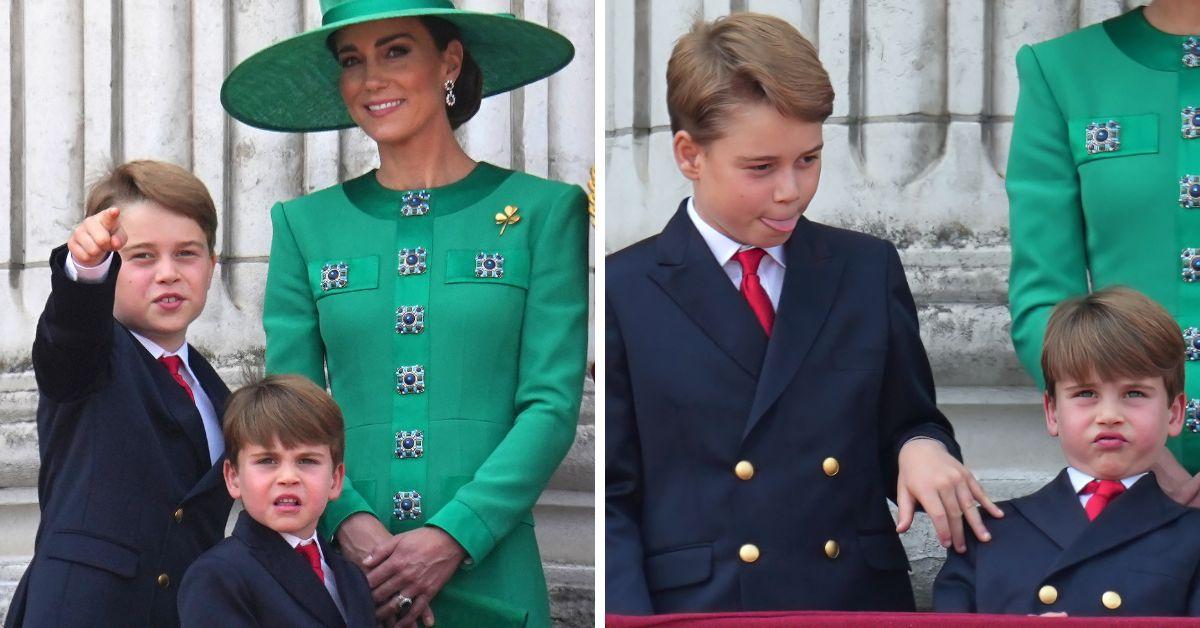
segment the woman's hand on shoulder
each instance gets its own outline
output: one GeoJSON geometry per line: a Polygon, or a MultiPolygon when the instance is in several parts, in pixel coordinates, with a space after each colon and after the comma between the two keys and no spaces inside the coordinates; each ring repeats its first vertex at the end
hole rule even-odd
{"type": "Polygon", "coordinates": [[[434,616],[429,604],[466,558],[466,552],[458,542],[446,532],[436,527],[426,526],[411,531],[395,535],[377,547],[365,561],[364,566],[376,606],[376,618],[386,626],[404,628],[415,627],[417,619],[421,619],[425,626],[434,626],[434,616]],[[412,601],[405,611],[401,605],[402,597],[412,601]]]}

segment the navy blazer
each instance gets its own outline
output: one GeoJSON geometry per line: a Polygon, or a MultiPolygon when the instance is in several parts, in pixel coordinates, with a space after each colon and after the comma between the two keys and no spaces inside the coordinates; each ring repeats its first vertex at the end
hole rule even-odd
{"type": "Polygon", "coordinates": [[[606,264],[606,611],[627,614],[775,609],[910,610],[914,607],[907,560],[886,501],[896,490],[899,446],[915,436],[934,437],[959,457],[950,425],[936,407],[930,367],[919,335],[915,307],[895,248],[884,240],[802,219],[785,245],[786,271],[772,335],[769,340],[742,295],[726,275],[686,213],[686,201],[660,234],[607,257],[606,264]],[[754,544],[760,554],[752,564],[740,559],[743,544],[754,544]],[[753,477],[741,480],[734,469],[741,460],[753,465],[753,477]]]}
{"type": "Polygon", "coordinates": [[[318,539],[326,562],[333,573],[346,618],[342,617],[328,591],[316,576],[307,560],[276,532],[256,521],[243,511],[239,517],[232,536],[201,556],[187,572],[180,589],[179,602],[181,625],[185,628],[295,627],[372,628],[376,625],[372,595],[365,574],[333,549],[322,539],[318,539]]]}
{"type": "MultiPolygon", "coordinates": [[[[41,517],[36,537],[34,558],[17,587],[5,626],[153,626],[157,628],[177,625],[176,594],[179,580],[192,561],[222,538],[232,503],[221,477],[221,464],[211,464],[202,421],[195,404],[169,374],[113,316],[114,291],[121,260],[115,255],[106,281],[98,284],[75,283],[64,274],[65,245],[52,251],[50,263],[52,291],[37,328],[32,357],[40,395],[37,416],[40,462],[38,492],[41,517]]],[[[189,365],[219,413],[229,390],[199,352],[189,346],[189,365]]]]}
{"type": "Polygon", "coordinates": [[[984,544],[969,536],[967,554],[950,553],[933,586],[933,604],[936,611],[1027,614],[1065,612],[1072,616],[1113,616],[1200,615],[1200,510],[1184,507],[1171,500],[1161,490],[1153,474],[1148,474],[1107,505],[1094,521],[1089,522],[1065,470],[1051,482],[1031,495],[998,504],[1005,513],[1005,518],[985,520],[993,540],[984,544]],[[1120,605],[1113,610],[1102,602],[1107,592],[1116,592],[1120,605]]]}

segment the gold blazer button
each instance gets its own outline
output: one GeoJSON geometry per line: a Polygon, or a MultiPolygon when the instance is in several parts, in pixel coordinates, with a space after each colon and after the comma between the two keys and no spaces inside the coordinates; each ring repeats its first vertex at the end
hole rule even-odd
{"type": "Polygon", "coordinates": [[[746,563],[753,563],[758,560],[760,553],[759,549],[754,544],[744,544],[739,550],[739,556],[742,561],[746,563]]]}
{"type": "Polygon", "coordinates": [[[837,459],[833,457],[827,457],[822,464],[822,468],[824,472],[829,478],[837,475],[840,469],[840,465],[837,459]]]}
{"type": "Polygon", "coordinates": [[[1041,602],[1046,605],[1054,604],[1058,598],[1058,592],[1055,587],[1049,585],[1045,585],[1038,590],[1038,597],[1041,602]]]}
{"type": "Polygon", "coordinates": [[[824,546],[824,552],[827,557],[831,559],[836,559],[840,554],[840,546],[835,540],[828,540],[824,546]]]}
{"type": "Polygon", "coordinates": [[[749,480],[754,476],[755,472],[754,466],[749,461],[741,460],[735,466],[734,471],[737,477],[742,480],[749,480]]]}
{"type": "Polygon", "coordinates": [[[1117,610],[1121,605],[1122,601],[1120,595],[1114,591],[1107,591],[1102,595],[1101,600],[1103,606],[1110,610],[1117,610]]]}

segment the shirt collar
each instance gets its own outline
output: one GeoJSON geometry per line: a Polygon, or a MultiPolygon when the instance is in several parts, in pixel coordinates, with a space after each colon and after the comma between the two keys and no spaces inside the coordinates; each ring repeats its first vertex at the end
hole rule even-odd
{"type": "MultiPolygon", "coordinates": [[[[694,197],[689,197],[687,205],[687,211],[690,218],[720,265],[723,266],[731,260],[736,253],[745,248],[755,248],[750,245],[745,245],[734,240],[719,231],[699,216],[694,204],[694,197]]],[[[763,249],[780,267],[786,268],[783,245],[763,249]]]]}
{"type": "Polygon", "coordinates": [[[175,355],[180,357],[186,367],[190,370],[188,366],[188,345],[186,341],[181,345],[180,349],[174,352],[169,352],[150,339],[130,330],[130,332],[156,360],[164,356],[175,355]]]}
{"type": "Polygon", "coordinates": [[[315,530],[308,538],[301,538],[295,535],[283,532],[279,532],[280,536],[294,549],[301,543],[316,543],[320,557],[324,562],[324,555],[319,542],[317,542],[317,531],[315,530]]]}
{"type": "MultiPolygon", "coordinates": [[[[1076,494],[1080,493],[1087,484],[1097,478],[1095,478],[1068,465],[1067,472],[1073,488],[1076,494]]],[[[1122,484],[1128,489],[1147,473],[1143,472],[1121,479],[1122,484]]]]}

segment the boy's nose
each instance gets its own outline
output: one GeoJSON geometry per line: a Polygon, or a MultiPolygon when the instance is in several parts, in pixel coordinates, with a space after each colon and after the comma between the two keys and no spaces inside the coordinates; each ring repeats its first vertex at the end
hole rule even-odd
{"type": "Polygon", "coordinates": [[[156,270],[156,280],[159,282],[173,282],[179,278],[179,272],[173,260],[164,260],[157,265],[156,270]]]}
{"type": "Polygon", "coordinates": [[[787,203],[794,202],[799,196],[800,187],[796,174],[789,172],[784,172],[776,186],[773,200],[777,203],[787,203]]]}

